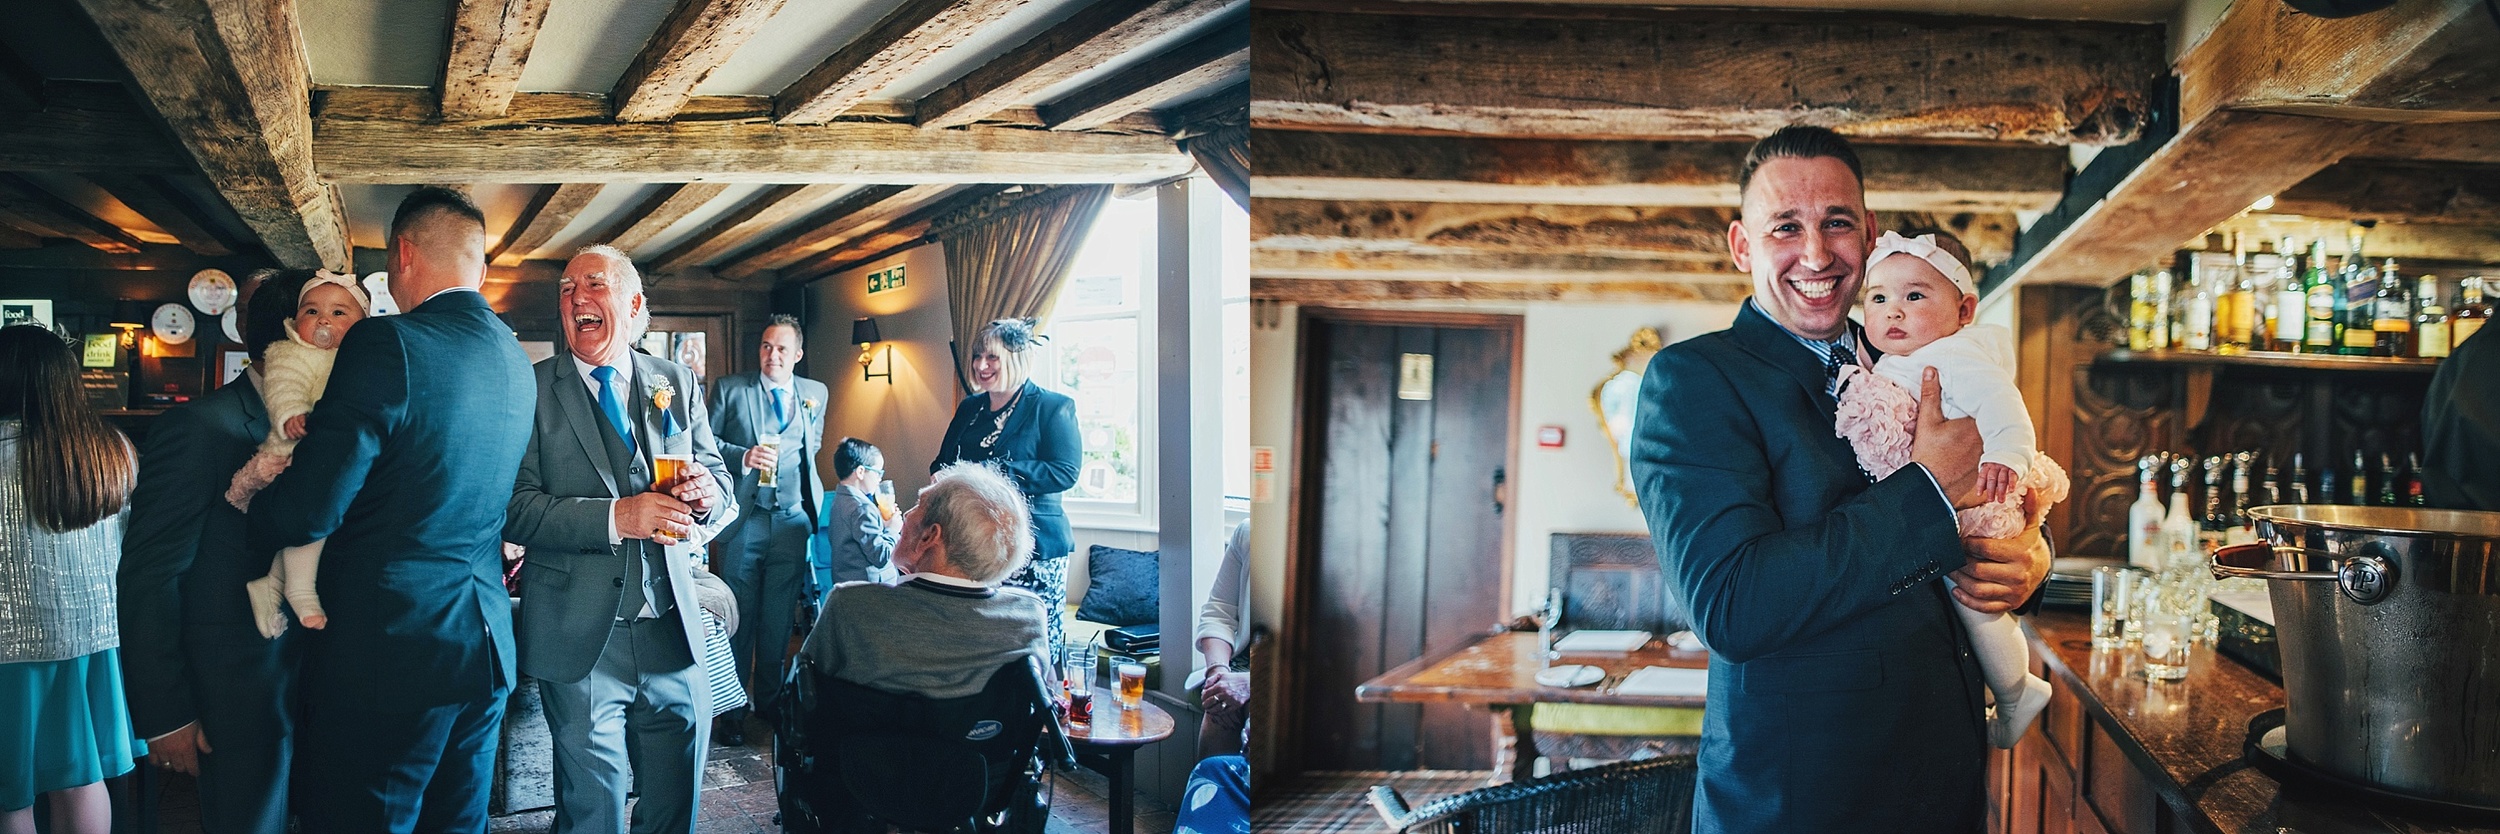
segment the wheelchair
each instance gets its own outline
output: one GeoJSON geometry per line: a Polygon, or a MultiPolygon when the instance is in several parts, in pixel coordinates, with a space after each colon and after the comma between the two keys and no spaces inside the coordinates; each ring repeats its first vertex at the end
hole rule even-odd
{"type": "Polygon", "coordinates": [[[788,834],[883,834],[891,830],[937,834],[1041,834],[1051,809],[1043,791],[1047,766],[1074,767],[1074,752],[1062,730],[1038,662],[1028,658],[1000,666],[980,693],[948,700],[891,693],[821,675],[804,654],[789,665],[783,695],[772,709],[774,771],[780,823],[788,834]]]}

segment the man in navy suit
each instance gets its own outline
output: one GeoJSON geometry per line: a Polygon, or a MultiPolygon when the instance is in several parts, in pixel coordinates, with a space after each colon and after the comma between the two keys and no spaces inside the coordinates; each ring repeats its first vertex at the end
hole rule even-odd
{"type": "Polygon", "coordinates": [[[2022,604],[2048,571],[2049,551],[2037,531],[2010,540],[1960,540],[1953,509],[1973,504],[1980,442],[1969,420],[1943,421],[1933,371],[1927,376],[1912,463],[1880,482],[1871,481],[1834,428],[1836,364],[1875,359],[1849,318],[1875,232],[1857,159],[1844,139],[1821,128],[1787,128],[1754,145],[1739,179],[1744,208],[1728,232],[1733,260],[1753,276],[1754,294],[1731,328],[1674,344],[1655,356],[1643,381],[1631,455],[1632,476],[1669,585],[1712,655],[1695,812],[1697,832],[1976,831],[1984,817],[1983,766],[1986,754],[1981,677],[1951,604],[2002,612],[2022,604]],[[1939,577],[1949,571],[1958,585],[1949,591],[1939,577]]]}
{"type": "Polygon", "coordinates": [[[511,608],[502,580],[500,534],[521,460],[530,440],[536,391],[528,360],[512,333],[477,291],[485,272],[483,216],[464,196],[442,188],[421,188],[401,203],[390,229],[389,288],[403,314],[365,320],[349,330],[290,468],[256,498],[249,517],[250,549],[260,554],[327,538],[318,582],[332,613],[326,628],[309,636],[302,676],[304,831],[483,831],[497,729],[515,676],[511,608]]]}

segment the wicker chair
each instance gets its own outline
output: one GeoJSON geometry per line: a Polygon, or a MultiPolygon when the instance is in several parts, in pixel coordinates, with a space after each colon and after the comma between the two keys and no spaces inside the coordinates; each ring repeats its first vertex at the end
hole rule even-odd
{"type": "Polygon", "coordinates": [[[1395,790],[1385,785],[1373,787],[1368,799],[1391,828],[1400,834],[1685,834],[1691,830],[1691,812],[1697,767],[1692,756],[1680,756],[1619,763],[1556,774],[1542,779],[1478,789],[1410,810],[1395,790]]]}

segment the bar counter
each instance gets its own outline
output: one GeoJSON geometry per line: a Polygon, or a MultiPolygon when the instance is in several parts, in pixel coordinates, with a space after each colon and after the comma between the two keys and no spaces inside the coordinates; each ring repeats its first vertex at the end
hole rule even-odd
{"type": "Polygon", "coordinates": [[[2279,781],[2258,769],[2244,750],[2251,718],[2285,704],[2280,685],[2200,644],[2185,679],[2163,683],[2146,680],[2139,649],[2092,650],[2085,614],[2045,611],[2025,619],[2036,667],[2055,689],[2055,698],[2018,748],[1998,755],[1991,772],[1992,832],[2229,832],[2301,832],[2305,834],[2411,834],[2418,832],[2500,832],[2488,822],[2435,818],[2370,806],[2322,788],[2279,781]]]}

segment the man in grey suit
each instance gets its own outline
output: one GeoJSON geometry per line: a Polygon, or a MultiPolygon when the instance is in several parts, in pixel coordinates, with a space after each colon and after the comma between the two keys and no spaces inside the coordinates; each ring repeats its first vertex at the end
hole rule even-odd
{"type": "MultiPolygon", "coordinates": [[[[803,356],[803,335],[796,318],[777,314],[761,334],[760,372],[725,376],[717,380],[711,394],[710,415],[722,453],[735,474],[740,520],[727,532],[717,571],[734,592],[743,626],[731,641],[742,679],[751,686],[756,704],[769,704],[777,694],[795,612],[811,569],[808,563],[809,540],[820,526],[820,501],[825,491],[815,462],[821,447],[828,388],[820,381],[795,377],[792,369],[803,356]]],[[[724,744],[743,744],[743,709],[724,716],[715,734],[724,744]]]]}
{"type": "Polygon", "coordinates": [[[703,633],[690,577],[692,553],[734,518],[737,510],[714,485],[728,481],[691,373],[684,366],[631,351],[649,317],[640,277],[627,257],[610,247],[592,247],[575,256],[564,270],[559,303],[568,352],[536,364],[537,416],[509,505],[503,538],[528,548],[522,567],[518,644],[520,672],[538,680],[555,745],[556,832],[623,833],[627,789],[639,789],[633,832],[693,832],[709,734],[710,696],[699,662],[703,633]],[[662,455],[692,462],[666,481],[654,483],[662,455]]]}

